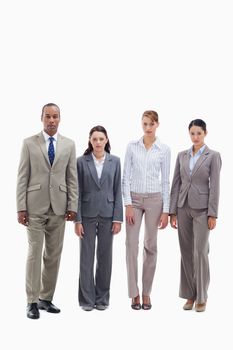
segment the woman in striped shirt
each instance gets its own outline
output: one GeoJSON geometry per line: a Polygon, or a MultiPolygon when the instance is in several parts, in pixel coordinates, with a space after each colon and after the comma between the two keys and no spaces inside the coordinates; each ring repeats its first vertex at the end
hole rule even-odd
{"type": "Polygon", "coordinates": [[[129,296],[132,300],[131,307],[135,310],[143,309],[148,311],[151,307],[150,297],[156,265],[157,253],[157,234],[158,228],[163,229],[167,226],[168,222],[169,204],[169,185],[170,163],[170,150],[168,146],[161,143],[156,135],[156,131],[159,125],[158,114],[154,111],[145,111],[142,116],[142,126],[144,134],[139,140],[130,142],[128,145],[125,157],[123,177],[123,194],[126,210],[125,214],[126,218],[126,254],[128,281],[128,288],[129,296]],[[139,235],[143,214],[145,218],[145,228],[143,258],[142,287],[142,306],[140,300],[140,295],[138,285],[138,257],[139,235]]]}

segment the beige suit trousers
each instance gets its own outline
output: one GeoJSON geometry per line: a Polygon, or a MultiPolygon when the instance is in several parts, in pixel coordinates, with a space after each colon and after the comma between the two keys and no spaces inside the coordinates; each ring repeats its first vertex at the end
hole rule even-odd
{"type": "Polygon", "coordinates": [[[65,225],[65,216],[63,215],[59,216],[55,215],[52,209],[49,209],[48,213],[44,215],[29,215],[29,224],[27,228],[28,240],[29,247],[28,248],[28,253],[26,267],[26,290],[28,303],[38,302],[38,298],[46,300],[52,301],[55,289],[63,244],[65,225]],[[43,264],[42,261],[42,254],[43,256],[43,264]]]}
{"type": "Polygon", "coordinates": [[[151,292],[154,275],[156,267],[157,255],[157,235],[159,222],[162,212],[162,198],[161,193],[156,193],[140,194],[131,192],[132,204],[135,216],[135,222],[132,226],[126,223],[126,257],[128,281],[128,293],[130,298],[133,298],[139,295],[138,278],[138,260],[139,240],[139,236],[143,215],[145,218],[145,232],[144,236],[143,259],[142,284],[142,295],[149,296],[151,292]]]}

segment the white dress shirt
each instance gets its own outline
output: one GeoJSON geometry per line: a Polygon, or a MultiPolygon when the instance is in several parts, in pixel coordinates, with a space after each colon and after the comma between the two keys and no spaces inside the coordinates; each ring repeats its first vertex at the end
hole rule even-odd
{"type": "Polygon", "coordinates": [[[169,213],[169,199],[170,183],[169,179],[170,173],[170,156],[171,158],[170,148],[166,145],[161,143],[157,136],[155,141],[150,149],[146,149],[142,138],[136,141],[131,141],[128,145],[125,157],[123,175],[123,180],[122,184],[123,190],[124,204],[128,205],[132,204],[132,201],[130,192],[143,193],[141,194],[161,192],[163,200],[163,213],[169,213]]]}
{"type": "Polygon", "coordinates": [[[94,154],[92,152],[92,155],[94,162],[97,173],[98,179],[102,178],[101,177],[102,172],[104,163],[106,156],[106,154],[104,154],[104,157],[100,159],[100,160],[96,158],[94,154]]]}

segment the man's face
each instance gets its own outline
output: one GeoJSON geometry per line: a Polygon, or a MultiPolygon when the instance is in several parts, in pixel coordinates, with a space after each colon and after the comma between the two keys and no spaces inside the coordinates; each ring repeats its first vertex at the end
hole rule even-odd
{"type": "Polygon", "coordinates": [[[57,131],[60,120],[60,114],[58,108],[54,106],[49,106],[51,107],[45,107],[42,115],[41,120],[43,124],[43,128],[46,133],[51,136],[55,135],[57,131]]]}

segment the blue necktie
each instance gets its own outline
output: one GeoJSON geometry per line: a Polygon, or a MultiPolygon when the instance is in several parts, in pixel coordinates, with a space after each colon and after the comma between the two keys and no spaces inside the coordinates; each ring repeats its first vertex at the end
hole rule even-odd
{"type": "Polygon", "coordinates": [[[51,166],[52,166],[54,160],[55,154],[55,152],[53,142],[55,139],[53,137],[49,137],[50,142],[49,144],[48,151],[48,155],[51,166]]]}

